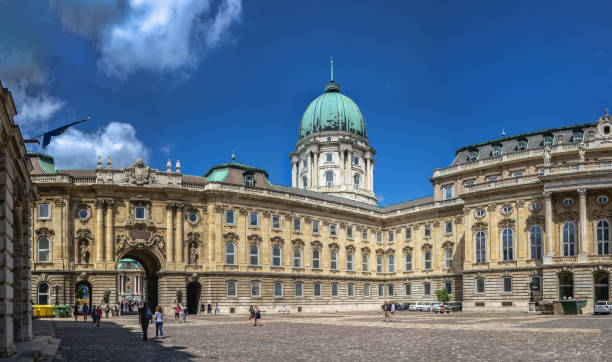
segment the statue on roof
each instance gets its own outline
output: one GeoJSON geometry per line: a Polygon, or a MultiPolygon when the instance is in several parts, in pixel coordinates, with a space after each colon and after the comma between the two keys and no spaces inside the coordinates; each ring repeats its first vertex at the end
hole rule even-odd
{"type": "Polygon", "coordinates": [[[544,166],[550,166],[551,160],[551,150],[549,146],[545,147],[543,156],[544,158],[544,166]]]}

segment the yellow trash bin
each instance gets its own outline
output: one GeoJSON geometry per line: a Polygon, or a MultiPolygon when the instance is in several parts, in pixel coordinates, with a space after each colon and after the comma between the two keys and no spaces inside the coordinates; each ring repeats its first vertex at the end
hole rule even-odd
{"type": "Polygon", "coordinates": [[[38,318],[41,317],[41,306],[39,305],[33,305],[34,311],[34,315],[33,313],[34,318],[38,318]]]}
{"type": "MultiPolygon", "coordinates": [[[[39,313],[39,317],[47,318],[50,317],[54,317],[54,306],[52,305],[39,305],[40,312],[39,313]]],[[[36,312],[36,307],[35,310],[36,312]]]]}

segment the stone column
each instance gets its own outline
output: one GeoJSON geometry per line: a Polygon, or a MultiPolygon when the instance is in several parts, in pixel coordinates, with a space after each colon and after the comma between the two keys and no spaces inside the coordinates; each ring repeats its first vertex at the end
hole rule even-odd
{"type": "Polygon", "coordinates": [[[544,206],[545,210],[545,235],[546,237],[544,250],[543,263],[546,264],[552,264],[553,248],[553,234],[554,234],[552,202],[552,192],[544,192],[545,204],[544,206]]]}
{"type": "Polygon", "coordinates": [[[176,226],[175,247],[175,261],[181,263],[183,262],[183,204],[177,205],[176,218],[176,226]]]}
{"type": "Polygon", "coordinates": [[[347,157],[348,157],[345,175],[344,184],[347,185],[347,189],[352,189],[352,165],[354,161],[353,158],[353,153],[349,151],[347,157]]]}
{"type": "Polygon", "coordinates": [[[113,211],[114,200],[108,200],[105,202],[106,206],[106,238],[105,240],[106,260],[110,262],[114,262],[114,216],[113,211]]]}
{"type": "Polygon", "coordinates": [[[292,162],[292,187],[295,188],[299,187],[297,180],[297,164],[293,159],[292,162]]]}
{"type": "Polygon", "coordinates": [[[374,166],[374,159],[371,159],[370,162],[371,162],[370,171],[370,190],[373,194],[374,192],[373,182],[374,166]]]}
{"type": "Polygon", "coordinates": [[[308,168],[307,172],[308,182],[308,189],[313,189],[314,184],[313,181],[313,172],[314,166],[313,161],[313,157],[311,152],[309,152],[308,155],[308,168]]]}
{"type": "Polygon", "coordinates": [[[578,262],[587,262],[589,250],[588,234],[587,207],[587,191],[584,187],[577,190],[579,195],[579,207],[580,229],[579,251],[578,258],[578,262]]]}
{"type": "Polygon", "coordinates": [[[174,262],[174,233],[173,214],[174,204],[170,203],[166,203],[166,219],[167,223],[166,228],[166,240],[167,262],[174,262]]]}
{"type": "Polygon", "coordinates": [[[313,174],[313,185],[316,191],[318,189],[319,183],[318,185],[319,179],[319,153],[317,150],[314,155],[314,167],[313,174]]]}
{"type": "Polygon", "coordinates": [[[96,254],[96,261],[101,263],[104,259],[104,239],[103,232],[103,200],[97,200],[95,204],[96,212],[96,227],[95,232],[96,254]]]}
{"type": "Polygon", "coordinates": [[[344,150],[341,149],[340,152],[340,174],[338,180],[338,184],[342,190],[344,187],[343,183],[345,171],[345,163],[344,150]]]}
{"type": "Polygon", "coordinates": [[[369,190],[369,162],[368,158],[364,157],[364,174],[363,187],[367,190],[369,190]]]}

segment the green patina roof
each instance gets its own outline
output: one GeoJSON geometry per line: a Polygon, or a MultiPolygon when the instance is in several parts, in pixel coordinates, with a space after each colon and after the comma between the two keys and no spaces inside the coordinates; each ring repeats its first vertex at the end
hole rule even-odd
{"type": "Polygon", "coordinates": [[[325,93],[318,97],[308,106],[303,115],[300,124],[298,134],[298,140],[311,134],[319,132],[330,131],[347,131],[366,138],[366,128],[364,118],[360,109],[354,101],[348,97],[340,93],[340,86],[332,80],[325,88],[325,93]]]}
{"type": "Polygon", "coordinates": [[[210,168],[208,172],[203,176],[207,178],[207,182],[223,182],[229,173],[229,169],[238,169],[238,170],[262,173],[268,178],[268,175],[266,171],[262,169],[238,163],[234,161],[232,162],[216,165],[210,168]]]}
{"type": "Polygon", "coordinates": [[[41,153],[35,152],[28,152],[28,155],[27,153],[28,158],[36,158],[41,169],[47,174],[55,174],[58,172],[55,168],[54,161],[53,157],[41,153]]]}
{"type": "Polygon", "coordinates": [[[136,268],[134,269],[140,269],[142,268],[141,264],[137,260],[129,258],[122,258],[119,263],[118,266],[119,269],[123,268],[127,265],[125,264],[135,263],[132,265],[136,268]]]}

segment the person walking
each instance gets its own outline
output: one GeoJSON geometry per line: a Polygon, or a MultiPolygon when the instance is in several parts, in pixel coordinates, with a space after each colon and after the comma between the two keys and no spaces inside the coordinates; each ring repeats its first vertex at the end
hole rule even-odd
{"type": "MultiPolygon", "coordinates": [[[[257,307],[259,306],[255,306],[254,313],[254,326],[257,326],[257,321],[260,320],[261,320],[261,313],[259,308],[257,307]]],[[[261,326],[261,321],[259,325],[261,326]]]]}
{"type": "Polygon", "coordinates": [[[97,311],[95,305],[92,305],[91,309],[91,313],[93,325],[92,325],[95,329],[97,322],[98,316],[97,311]]]}
{"type": "Polygon", "coordinates": [[[253,306],[251,305],[249,308],[249,322],[250,324],[251,320],[255,318],[255,310],[253,306]]]}
{"type": "Polygon", "coordinates": [[[383,305],[384,317],[383,321],[386,322],[388,320],[389,314],[388,305],[386,301],[385,301],[383,305]]]}
{"type": "Polygon", "coordinates": [[[156,306],[156,311],[154,316],[156,328],[156,335],[155,337],[157,340],[158,336],[158,331],[160,337],[163,338],[163,310],[161,306],[156,306]]]}
{"type": "Polygon", "coordinates": [[[181,312],[182,308],[178,305],[178,302],[174,308],[175,316],[175,321],[180,321],[179,316],[181,312]]]}
{"type": "Polygon", "coordinates": [[[200,313],[203,314],[205,313],[206,307],[204,303],[201,303],[200,309],[200,313]]]}
{"type": "Polygon", "coordinates": [[[394,302],[395,301],[392,301],[390,307],[390,320],[389,320],[390,322],[393,321],[396,308],[394,302]]]}
{"type": "Polygon", "coordinates": [[[182,316],[181,314],[182,322],[183,323],[187,322],[186,321],[187,311],[187,307],[183,305],[181,306],[182,316]]]}
{"type": "Polygon", "coordinates": [[[78,300],[76,303],[75,301],[74,310],[74,315],[75,321],[77,321],[79,306],[78,300]]]}
{"type": "Polygon", "coordinates": [[[87,321],[87,316],[89,312],[89,308],[86,302],[85,301],[82,309],[84,320],[85,321],[87,321]]]}
{"type": "Polygon", "coordinates": [[[106,318],[108,319],[109,314],[110,310],[110,306],[108,304],[105,306],[105,310],[106,318]]]}
{"type": "Polygon", "coordinates": [[[215,309],[214,313],[215,315],[219,315],[220,314],[220,310],[217,302],[215,305],[215,309]]]}
{"type": "Polygon", "coordinates": [[[138,312],[139,318],[139,322],[141,325],[143,335],[142,337],[144,341],[147,341],[147,337],[148,327],[151,322],[152,325],[152,315],[147,303],[146,301],[141,308],[139,308],[138,312]]]}
{"type": "Polygon", "coordinates": [[[102,307],[103,306],[99,305],[96,310],[97,318],[96,326],[99,327],[100,327],[100,321],[102,317],[102,307]]]}
{"type": "Polygon", "coordinates": [[[212,311],[212,305],[209,303],[208,302],[207,309],[207,314],[210,315],[211,315],[212,311]]]}

